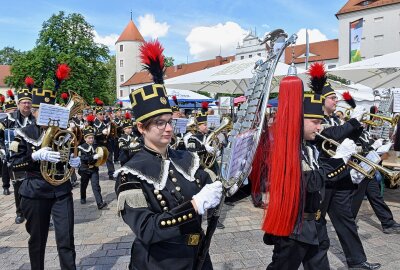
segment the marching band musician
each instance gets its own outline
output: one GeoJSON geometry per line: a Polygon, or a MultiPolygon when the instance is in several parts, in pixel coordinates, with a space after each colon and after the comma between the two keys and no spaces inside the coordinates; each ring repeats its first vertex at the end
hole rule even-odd
{"type": "Polygon", "coordinates": [[[95,131],[93,127],[94,115],[89,115],[87,118],[89,125],[83,129],[83,134],[85,142],[78,147],[79,151],[79,156],[81,160],[81,165],[78,172],[81,177],[81,183],[80,190],[81,198],[80,200],[81,204],[86,204],[86,189],[90,180],[93,192],[97,205],[98,209],[100,210],[107,206],[107,203],[103,201],[101,193],[101,189],[99,181],[99,168],[95,164],[98,159],[103,156],[95,151],[97,147],[94,143],[94,137],[95,131]]]}
{"type": "MultiPolygon", "coordinates": [[[[218,181],[212,183],[209,175],[199,168],[199,159],[196,154],[185,151],[178,151],[168,148],[172,135],[172,113],[163,84],[164,63],[162,53],[163,49],[157,40],[153,42],[144,42],[140,49],[143,63],[152,74],[155,84],[145,86],[135,90],[130,94],[130,98],[138,129],[143,136],[144,146],[123,167],[116,171],[117,178],[116,187],[116,192],[118,196],[118,203],[117,207],[123,219],[130,227],[136,236],[131,249],[131,258],[129,269],[192,269],[196,262],[200,242],[204,235],[201,228],[202,215],[209,209],[217,206],[222,195],[222,184],[218,181]],[[158,51],[158,55],[153,57],[150,51],[158,51]]],[[[202,269],[212,269],[211,259],[208,255],[202,269]]]]}
{"type": "MultiPolygon", "coordinates": [[[[337,234],[347,261],[349,268],[364,269],[376,269],[380,268],[380,263],[367,263],[367,258],[360,238],[358,234],[354,216],[351,211],[352,192],[356,188],[353,183],[348,169],[346,169],[347,175],[338,181],[326,183],[325,198],[321,207],[321,217],[324,223],[327,212],[337,234]]],[[[326,80],[326,72],[322,63],[314,63],[309,70],[317,70],[314,80],[319,81],[318,85],[323,85],[322,93],[324,100],[323,108],[325,116],[323,122],[324,127],[321,134],[340,143],[347,138],[356,141],[362,132],[362,127],[359,121],[365,112],[365,108],[359,106],[354,109],[348,121],[341,125],[338,117],[334,114],[338,99],[335,92],[326,80]]],[[[327,155],[322,148],[321,143],[317,143],[321,155],[327,155]]],[[[328,248],[322,250],[327,254],[328,248]]]]}
{"type": "MultiPolygon", "coordinates": [[[[184,135],[183,133],[175,132],[175,129],[174,131],[174,135],[176,135],[172,138],[171,143],[172,146],[175,146],[175,150],[186,150],[185,144],[184,141],[184,135]]],[[[172,99],[175,104],[176,105],[171,106],[172,114],[172,118],[175,119],[181,118],[182,114],[181,114],[178,101],[176,96],[174,95],[172,98],[172,99]]]]}
{"type": "MultiPolygon", "coordinates": [[[[10,161],[11,169],[15,172],[24,172],[26,176],[22,183],[19,192],[21,196],[21,207],[26,219],[26,229],[30,236],[28,243],[31,268],[40,270],[44,269],[45,250],[48,234],[50,219],[50,215],[53,218],[57,248],[61,269],[76,269],[75,260],[76,256],[74,242],[74,214],[73,205],[72,188],[70,180],[56,186],[51,184],[45,180],[41,173],[40,167],[41,161],[46,161],[52,163],[58,163],[60,160],[60,152],[53,151],[48,147],[40,148],[47,128],[34,123],[23,128],[16,130],[16,136],[10,147],[11,153],[10,161]]],[[[56,92],[62,80],[68,76],[69,68],[66,64],[61,64],[57,71],[57,79],[55,91],[46,89],[36,88],[32,89],[32,114],[37,117],[40,103],[55,104],[56,92]]],[[[71,156],[69,160],[69,165],[75,168],[79,166],[80,162],[80,158],[71,156]]]]}
{"type": "Polygon", "coordinates": [[[329,248],[326,225],[320,218],[320,206],[323,195],[325,183],[338,181],[344,174],[345,165],[356,147],[353,141],[349,140],[344,141],[338,148],[334,158],[325,158],[318,156],[318,152],[312,142],[321,128],[321,123],[324,116],[322,108],[323,97],[317,94],[303,94],[303,85],[301,79],[295,76],[287,76],[280,83],[279,109],[272,130],[273,141],[268,159],[263,161],[269,168],[269,175],[268,179],[270,197],[262,229],[265,231],[264,242],[268,245],[274,245],[272,260],[267,269],[287,270],[298,269],[302,263],[305,270],[311,269],[326,270],[330,269],[327,254],[321,255],[320,250],[325,247],[329,248]]]}
{"type": "Polygon", "coordinates": [[[34,117],[31,112],[32,104],[32,99],[31,92],[34,82],[32,78],[26,77],[25,82],[28,88],[17,91],[17,97],[18,109],[16,110],[15,100],[14,94],[12,90],[7,90],[7,95],[9,98],[5,105],[5,109],[11,111],[7,113],[7,117],[3,118],[0,122],[0,140],[4,147],[2,147],[6,153],[4,161],[2,164],[3,195],[9,195],[10,179],[11,177],[14,190],[16,213],[15,223],[19,224],[23,223],[25,219],[20,206],[20,198],[19,189],[21,185],[23,177],[20,173],[11,173],[7,164],[9,161],[9,146],[15,134],[15,129],[24,127],[35,122],[34,117]],[[5,143],[7,139],[7,143],[5,143]]]}
{"type": "MultiPolygon", "coordinates": [[[[356,218],[365,195],[366,196],[381,224],[384,233],[389,234],[400,234],[400,224],[395,221],[392,213],[385,201],[380,191],[378,179],[379,177],[382,182],[383,180],[378,170],[373,179],[368,179],[362,174],[352,169],[350,173],[354,184],[358,184],[358,188],[353,191],[352,208],[353,217],[356,218]]],[[[374,140],[368,131],[364,130],[357,143],[361,146],[363,153],[367,154],[371,152],[375,152],[377,156],[386,153],[389,147],[384,147],[384,139],[381,138],[374,140]]]]}
{"type": "Polygon", "coordinates": [[[116,137],[114,138],[112,138],[113,146],[114,158],[114,162],[118,162],[120,153],[118,138],[120,138],[124,132],[123,131],[122,125],[123,121],[121,114],[122,112],[123,103],[124,102],[120,101],[117,104],[115,109],[114,110],[114,118],[113,120],[117,128],[116,137]]]}
{"type": "Polygon", "coordinates": [[[102,146],[106,147],[109,153],[106,163],[107,168],[108,172],[109,180],[114,180],[113,175],[115,170],[113,160],[113,154],[111,142],[109,138],[109,126],[112,122],[105,123],[105,112],[103,106],[103,102],[99,99],[95,97],[95,101],[97,105],[95,109],[96,113],[96,118],[94,122],[95,134],[95,144],[98,146],[102,146]]]}
{"type": "Polygon", "coordinates": [[[133,134],[132,135],[133,124],[131,120],[131,117],[129,112],[125,113],[125,118],[122,122],[122,126],[124,134],[118,139],[119,147],[120,150],[119,155],[119,160],[122,166],[128,161],[129,161],[136,152],[140,150],[140,147],[139,138],[133,134]]]}

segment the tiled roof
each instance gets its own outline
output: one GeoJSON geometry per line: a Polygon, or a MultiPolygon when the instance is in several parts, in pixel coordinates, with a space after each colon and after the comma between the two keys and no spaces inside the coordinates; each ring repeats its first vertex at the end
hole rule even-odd
{"type": "MultiPolygon", "coordinates": [[[[339,55],[338,54],[338,39],[332,39],[334,40],[329,40],[318,42],[310,43],[309,51],[310,53],[309,62],[322,61],[332,59],[338,59],[339,55]]],[[[295,59],[294,63],[305,63],[306,44],[302,44],[294,46],[294,53],[295,59]]],[[[290,64],[292,59],[292,47],[285,48],[285,63],[290,64]]]]}
{"type": "MultiPolygon", "coordinates": [[[[182,64],[173,66],[166,69],[165,75],[165,79],[167,79],[186,74],[194,72],[208,68],[229,63],[235,60],[235,56],[224,57],[218,56],[214,59],[213,59],[186,64],[182,64]]],[[[120,86],[128,86],[148,83],[152,82],[152,78],[150,74],[146,71],[136,73],[129,79],[124,83],[120,86]]]]}
{"type": "Polygon", "coordinates": [[[10,75],[11,75],[10,69],[11,71],[11,66],[9,65],[0,65],[0,87],[7,87],[7,86],[4,81],[5,77],[9,76],[10,75]]]}
{"type": "Polygon", "coordinates": [[[350,0],[337,12],[336,17],[339,15],[343,14],[357,11],[364,10],[377,7],[400,3],[400,0],[350,0]]]}
{"type": "Polygon", "coordinates": [[[120,42],[121,41],[139,41],[143,42],[144,40],[138,29],[131,19],[118,39],[116,43],[120,42]]]}

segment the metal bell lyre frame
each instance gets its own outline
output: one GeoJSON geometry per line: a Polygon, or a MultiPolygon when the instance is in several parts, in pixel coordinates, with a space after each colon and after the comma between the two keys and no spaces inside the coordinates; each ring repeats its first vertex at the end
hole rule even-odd
{"type": "Polygon", "coordinates": [[[294,63],[295,57],[294,44],[291,44],[292,52],[291,57],[292,55],[291,63],[288,69],[288,73],[287,76],[297,76],[297,69],[294,63]]]}

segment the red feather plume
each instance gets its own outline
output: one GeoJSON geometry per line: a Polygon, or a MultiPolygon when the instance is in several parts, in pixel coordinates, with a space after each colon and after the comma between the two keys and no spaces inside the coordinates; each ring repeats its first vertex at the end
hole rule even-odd
{"type": "Polygon", "coordinates": [[[208,102],[204,101],[201,103],[202,110],[203,109],[208,109],[208,102]]]}
{"type": "Polygon", "coordinates": [[[356,106],[355,100],[353,98],[349,91],[345,91],[342,95],[343,98],[346,102],[348,104],[353,108],[357,107],[356,106]]]}
{"type": "Polygon", "coordinates": [[[69,78],[71,68],[66,64],[59,64],[57,69],[56,72],[56,76],[59,81],[62,81],[68,78],[69,78]]]}
{"type": "Polygon", "coordinates": [[[94,122],[95,118],[95,117],[93,114],[89,114],[87,117],[87,121],[90,122],[94,122]]]}
{"type": "Polygon", "coordinates": [[[68,93],[64,92],[61,94],[61,99],[65,100],[64,101],[68,100],[69,96],[68,97],[68,93]]]}
{"type": "Polygon", "coordinates": [[[4,103],[5,101],[5,96],[4,95],[0,95],[0,103],[4,103]]]}
{"type": "Polygon", "coordinates": [[[14,100],[14,94],[12,90],[10,89],[8,90],[7,91],[7,95],[10,99],[14,100]]]}
{"type": "Polygon", "coordinates": [[[33,78],[32,78],[28,76],[28,77],[25,78],[25,83],[26,85],[29,89],[33,87],[34,83],[34,82],[33,78]]]}
{"type": "Polygon", "coordinates": [[[171,98],[176,102],[177,102],[177,96],[175,95],[171,98]]]}
{"type": "Polygon", "coordinates": [[[143,42],[139,49],[140,53],[140,58],[144,69],[148,71],[153,77],[154,82],[159,84],[163,84],[163,80],[165,69],[164,61],[164,57],[163,53],[164,49],[157,39],[156,41],[143,42]]]}
{"type": "Polygon", "coordinates": [[[125,119],[131,119],[131,114],[128,112],[126,112],[125,115],[125,119]]]}
{"type": "Polygon", "coordinates": [[[322,90],[326,82],[327,78],[324,63],[320,62],[316,62],[316,63],[311,64],[308,73],[310,76],[310,80],[309,85],[310,87],[315,93],[320,94],[322,93],[322,90]]]}

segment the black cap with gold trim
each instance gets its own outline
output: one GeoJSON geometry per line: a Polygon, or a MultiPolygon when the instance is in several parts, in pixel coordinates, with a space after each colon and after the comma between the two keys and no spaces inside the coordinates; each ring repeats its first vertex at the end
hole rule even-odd
{"type": "Polygon", "coordinates": [[[325,98],[331,95],[336,94],[334,90],[329,82],[326,82],[323,87],[322,90],[322,96],[325,98]]]}
{"type": "Polygon", "coordinates": [[[40,107],[40,103],[44,103],[54,105],[56,100],[56,92],[52,90],[48,89],[37,88],[33,88],[32,91],[32,107],[34,108],[38,108],[40,107]]]}
{"type": "Polygon", "coordinates": [[[304,95],[303,104],[303,110],[304,118],[317,119],[322,119],[324,118],[323,103],[324,98],[321,95],[309,93],[305,93],[304,95]]]}
{"type": "Polygon", "coordinates": [[[201,112],[203,111],[199,112],[198,112],[195,117],[196,121],[198,125],[202,124],[207,123],[207,117],[208,113],[206,112],[201,112]]]}
{"type": "Polygon", "coordinates": [[[172,112],[179,112],[180,110],[178,101],[176,96],[175,94],[172,98],[172,99],[174,103],[174,104],[175,105],[171,106],[172,112]]]}
{"type": "Polygon", "coordinates": [[[172,115],[172,110],[170,106],[165,88],[163,84],[163,80],[165,69],[164,63],[163,48],[160,43],[157,41],[143,42],[139,49],[140,51],[140,57],[142,62],[143,68],[151,74],[154,84],[145,86],[135,90],[129,95],[133,113],[137,122],[142,122],[152,117],[167,113],[172,115]]]}
{"type": "Polygon", "coordinates": [[[131,119],[126,119],[122,120],[122,129],[128,128],[132,128],[133,127],[133,123],[131,119]]]}
{"type": "Polygon", "coordinates": [[[104,102],[98,98],[96,96],[94,99],[96,105],[93,109],[96,111],[96,115],[98,113],[104,113],[105,111],[103,105],[104,107],[104,102]]]}
{"type": "Polygon", "coordinates": [[[15,101],[15,96],[12,90],[10,88],[6,93],[8,100],[4,102],[4,109],[5,111],[17,109],[17,105],[15,101]]]}
{"type": "Polygon", "coordinates": [[[28,76],[28,77],[25,78],[25,84],[27,88],[17,90],[17,92],[18,102],[20,102],[22,100],[32,100],[32,90],[34,85],[34,81],[33,78],[32,78],[28,76]]]}
{"type": "Polygon", "coordinates": [[[83,135],[85,139],[88,136],[94,136],[95,132],[94,127],[89,125],[87,126],[83,129],[83,135]]]}
{"type": "Polygon", "coordinates": [[[172,114],[172,112],[168,99],[164,85],[160,84],[151,84],[135,90],[129,95],[130,99],[134,116],[137,122],[142,122],[149,118],[163,114],[168,113],[172,114]]]}

